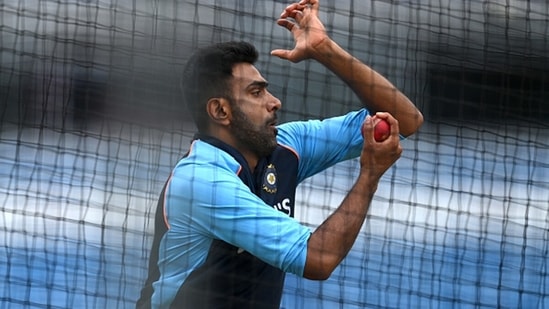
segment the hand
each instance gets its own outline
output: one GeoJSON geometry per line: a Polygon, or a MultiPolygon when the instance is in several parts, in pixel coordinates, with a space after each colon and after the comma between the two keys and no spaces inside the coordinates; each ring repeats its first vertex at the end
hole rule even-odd
{"type": "Polygon", "coordinates": [[[318,17],[319,5],[318,0],[302,0],[286,7],[277,21],[277,24],[287,29],[292,33],[295,42],[295,46],[292,50],[276,49],[271,52],[271,55],[294,62],[299,62],[305,59],[315,58],[315,53],[320,46],[327,42],[331,41],[327,34],[324,26],[318,17]]]}
{"type": "Polygon", "coordinates": [[[384,174],[386,170],[396,162],[402,153],[402,148],[400,144],[399,129],[399,123],[391,114],[384,112],[377,112],[374,117],[368,116],[364,122],[362,128],[362,132],[364,140],[364,144],[360,159],[361,169],[361,173],[367,173],[366,175],[376,178],[380,178],[384,174]],[[376,142],[374,139],[374,123],[375,118],[385,119],[390,125],[390,134],[388,138],[381,142],[376,142]]]}

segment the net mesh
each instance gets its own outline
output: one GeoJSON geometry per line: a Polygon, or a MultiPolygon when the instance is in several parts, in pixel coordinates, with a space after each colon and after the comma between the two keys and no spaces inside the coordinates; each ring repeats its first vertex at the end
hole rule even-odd
{"type": "MultiPolygon", "coordinates": [[[[0,273],[0,308],[133,308],[146,276],[156,200],[173,166],[188,148],[195,129],[179,99],[179,74],[188,56],[197,46],[225,40],[252,41],[262,54],[257,65],[270,82],[272,91],[283,101],[282,121],[338,115],[360,106],[345,85],[321,66],[312,62],[293,64],[268,56],[270,49],[292,47],[291,36],[274,22],[287,3],[280,1],[221,1],[75,0],[69,1],[5,0],[0,2],[0,273]]],[[[288,308],[442,307],[541,308],[549,307],[549,183],[548,68],[549,7],[545,1],[526,0],[444,1],[332,0],[321,3],[321,17],[330,35],[343,47],[390,79],[417,104],[427,121],[417,134],[403,141],[404,155],[383,177],[362,231],[348,256],[327,281],[309,281],[288,274],[281,306],[288,308]]],[[[337,206],[357,176],[358,162],[349,160],[305,181],[298,189],[296,218],[314,228],[337,206]]]]}

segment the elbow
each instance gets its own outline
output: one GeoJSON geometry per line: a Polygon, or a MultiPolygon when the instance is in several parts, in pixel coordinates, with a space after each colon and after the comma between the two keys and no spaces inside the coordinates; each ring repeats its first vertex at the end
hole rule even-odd
{"type": "Polygon", "coordinates": [[[424,118],[422,113],[418,110],[415,116],[415,124],[414,133],[417,132],[422,125],[424,121],[424,118]]]}
{"type": "Polygon", "coordinates": [[[310,280],[323,281],[328,279],[331,275],[333,271],[334,270],[327,270],[325,271],[305,272],[303,277],[310,280]]]}
{"type": "Polygon", "coordinates": [[[326,260],[318,260],[314,261],[313,259],[308,259],[306,263],[305,269],[303,275],[303,277],[307,279],[320,281],[327,280],[338,265],[341,259],[336,259],[328,261],[326,260]]]}
{"type": "Polygon", "coordinates": [[[401,126],[400,130],[400,134],[406,137],[407,137],[417,132],[422,125],[424,121],[424,119],[423,115],[420,111],[416,109],[416,113],[408,119],[410,119],[411,120],[406,122],[406,126],[401,126]]]}

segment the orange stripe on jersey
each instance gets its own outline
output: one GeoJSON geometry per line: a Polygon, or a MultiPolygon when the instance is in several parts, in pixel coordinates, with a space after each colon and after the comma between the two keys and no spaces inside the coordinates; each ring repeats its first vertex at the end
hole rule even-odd
{"type": "Polygon", "coordinates": [[[163,204],[163,216],[165,225],[169,231],[170,228],[170,225],[168,220],[167,211],[166,213],[167,192],[169,188],[169,186],[173,177],[173,174],[171,174],[167,182],[166,186],[166,190],[164,191],[163,204]]]}

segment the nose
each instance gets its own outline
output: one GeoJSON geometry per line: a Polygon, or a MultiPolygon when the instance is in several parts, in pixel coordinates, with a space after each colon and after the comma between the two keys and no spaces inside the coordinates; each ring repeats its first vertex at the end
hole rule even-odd
{"type": "Polygon", "coordinates": [[[270,110],[275,111],[281,110],[280,109],[282,105],[281,101],[275,96],[269,93],[271,97],[269,105],[270,106],[270,110]]]}

